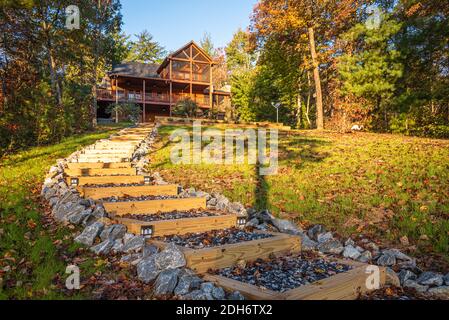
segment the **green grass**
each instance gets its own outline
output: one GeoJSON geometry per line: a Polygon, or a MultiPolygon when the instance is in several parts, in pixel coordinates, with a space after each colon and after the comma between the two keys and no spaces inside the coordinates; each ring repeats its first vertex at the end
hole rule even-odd
{"type": "MultiPolygon", "coordinates": [[[[45,207],[39,200],[39,195],[42,182],[50,166],[55,164],[56,159],[63,158],[85,145],[89,145],[100,139],[105,138],[125,125],[99,126],[98,131],[70,137],[55,145],[34,148],[5,157],[0,160],[0,299],[60,299],[67,298],[55,284],[55,278],[65,278],[66,260],[62,257],[75,253],[79,247],[73,244],[71,236],[72,231],[66,228],[52,228],[45,225],[42,217],[45,207]]],[[[82,270],[82,277],[87,277],[95,271],[90,267],[82,270]]],[[[71,298],[81,298],[82,293],[75,293],[71,298]]]]}
{"type": "Polygon", "coordinates": [[[169,182],[178,182],[185,186],[192,186],[209,192],[220,191],[234,201],[239,201],[250,207],[261,209],[267,208],[279,216],[292,219],[302,226],[320,223],[344,236],[363,233],[388,243],[398,245],[400,237],[406,235],[417,248],[417,253],[438,253],[446,257],[449,250],[449,141],[363,133],[352,134],[319,133],[311,131],[299,131],[281,134],[279,138],[279,175],[260,177],[255,167],[248,165],[231,166],[202,164],[196,165],[173,165],[169,157],[172,144],[167,144],[169,134],[174,127],[162,127],[160,131],[162,135],[161,149],[153,154],[150,168],[159,171],[169,182]],[[425,234],[430,240],[421,240],[425,234]]]}

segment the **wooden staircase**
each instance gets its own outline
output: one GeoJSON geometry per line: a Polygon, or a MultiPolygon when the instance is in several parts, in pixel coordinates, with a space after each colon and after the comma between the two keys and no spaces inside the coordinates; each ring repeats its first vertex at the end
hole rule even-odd
{"type": "MultiPolygon", "coordinates": [[[[81,153],[77,162],[69,163],[65,171],[67,182],[72,186],[76,186],[82,196],[102,202],[110,217],[118,223],[126,225],[129,233],[145,235],[149,242],[161,248],[168,244],[151,238],[175,235],[183,235],[189,233],[199,233],[217,230],[242,227],[245,221],[233,213],[219,212],[211,216],[152,221],[148,222],[137,219],[128,219],[126,215],[154,215],[176,211],[183,212],[194,210],[212,211],[207,209],[206,198],[199,197],[183,198],[178,196],[178,185],[152,185],[151,177],[138,174],[131,162],[132,155],[141,143],[153,129],[151,124],[131,129],[126,129],[106,140],[101,140],[81,153]],[[149,196],[162,198],[139,201],[132,200],[132,198],[149,196]],[[115,201],[101,200],[116,197],[115,201]]],[[[185,254],[188,267],[228,290],[240,290],[248,299],[285,299],[281,294],[261,290],[257,287],[207,274],[208,270],[230,267],[241,261],[252,261],[262,258],[290,253],[299,253],[301,249],[300,237],[276,233],[272,233],[269,238],[224,245],[202,249],[194,249],[180,248],[185,254]]],[[[333,298],[356,298],[356,288],[349,283],[340,295],[336,294],[333,298]]],[[[360,272],[346,278],[358,285],[361,280],[360,272]]],[[[312,292],[315,299],[317,290],[321,290],[319,286],[312,292]]],[[[306,299],[307,295],[300,296],[306,299]]]]}

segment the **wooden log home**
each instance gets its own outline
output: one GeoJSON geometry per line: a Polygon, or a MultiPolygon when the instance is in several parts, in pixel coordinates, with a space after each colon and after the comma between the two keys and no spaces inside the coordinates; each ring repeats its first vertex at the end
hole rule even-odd
{"type": "Polygon", "coordinates": [[[140,105],[142,109],[141,122],[152,122],[156,116],[171,116],[173,108],[178,101],[189,98],[196,102],[200,107],[201,111],[198,116],[212,111],[220,117],[224,116],[225,109],[230,106],[230,92],[226,90],[218,90],[213,87],[213,71],[214,63],[211,57],[199,46],[193,40],[169,56],[160,65],[131,62],[123,63],[114,67],[97,90],[97,99],[98,103],[97,118],[110,118],[106,111],[108,104],[130,102],[140,105]]]}

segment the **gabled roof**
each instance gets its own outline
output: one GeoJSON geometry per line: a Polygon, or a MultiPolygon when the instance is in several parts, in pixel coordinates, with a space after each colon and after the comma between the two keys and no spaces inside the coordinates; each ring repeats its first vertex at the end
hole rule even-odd
{"type": "Polygon", "coordinates": [[[159,67],[159,64],[149,64],[137,62],[124,62],[115,66],[114,66],[112,70],[109,74],[110,76],[115,75],[122,76],[126,76],[138,78],[159,78],[159,75],[157,71],[159,67]]]}
{"type": "Polygon", "coordinates": [[[196,42],[192,40],[188,43],[176,51],[172,53],[164,59],[163,63],[160,65],[157,71],[159,73],[167,66],[171,58],[175,57],[176,56],[188,47],[193,46],[207,58],[210,63],[214,63],[212,59],[206,51],[199,46],[196,42]]]}

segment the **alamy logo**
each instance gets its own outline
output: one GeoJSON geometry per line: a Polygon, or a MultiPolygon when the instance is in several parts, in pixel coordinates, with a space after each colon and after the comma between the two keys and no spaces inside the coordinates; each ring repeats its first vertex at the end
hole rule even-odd
{"type": "Polygon", "coordinates": [[[369,265],[366,269],[365,273],[368,274],[365,284],[367,289],[370,290],[378,290],[380,287],[380,270],[379,266],[369,265]]]}
{"type": "Polygon", "coordinates": [[[66,280],[65,285],[66,283],[66,288],[70,290],[79,290],[80,288],[80,268],[74,265],[68,265],[66,269],[66,274],[70,274],[66,280]]]}
{"type": "Polygon", "coordinates": [[[65,9],[66,17],[66,21],[65,25],[67,29],[71,30],[76,29],[80,29],[80,11],[78,6],[74,5],[70,5],[65,9]]]}
{"type": "Polygon", "coordinates": [[[269,135],[266,129],[260,129],[256,130],[252,129],[227,129],[223,131],[216,129],[209,129],[202,131],[201,121],[195,121],[193,124],[192,136],[187,129],[180,129],[176,130],[171,134],[170,140],[176,144],[172,147],[170,157],[173,164],[215,164],[219,165],[246,164],[259,166],[259,174],[264,176],[271,175],[276,175],[278,171],[278,130],[274,129],[269,129],[269,135]]]}

